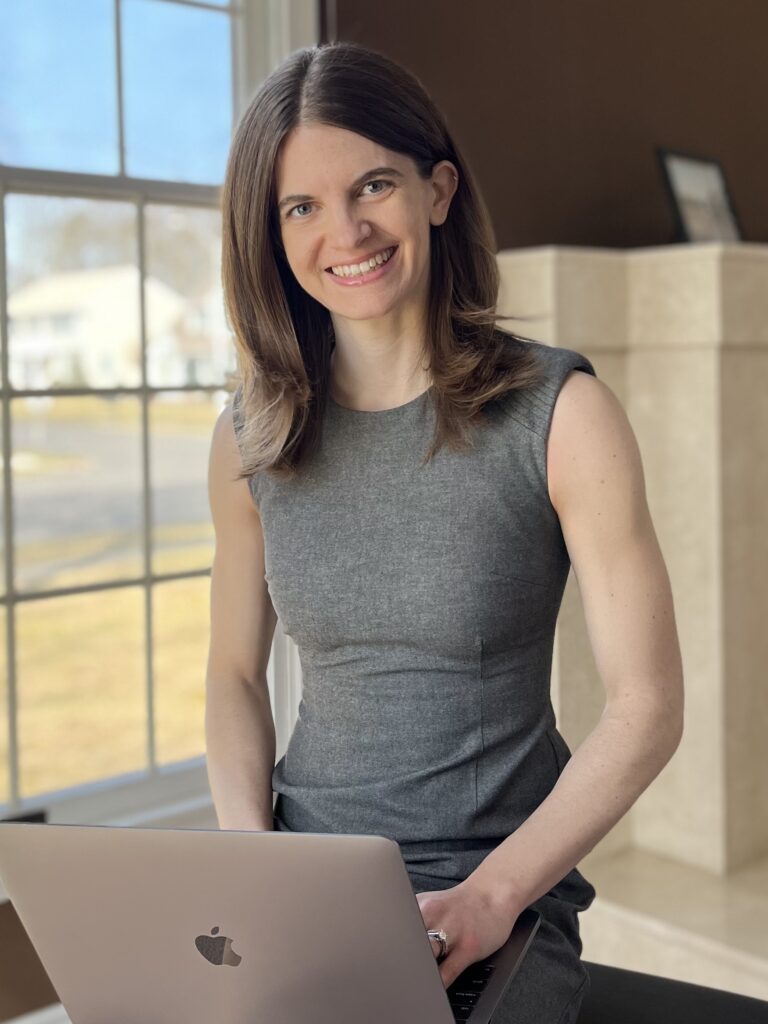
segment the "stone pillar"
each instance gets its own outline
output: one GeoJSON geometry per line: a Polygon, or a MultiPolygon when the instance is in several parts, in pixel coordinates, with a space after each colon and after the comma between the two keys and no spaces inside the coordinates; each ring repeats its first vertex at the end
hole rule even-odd
{"type": "MultiPolygon", "coordinates": [[[[676,756],[599,848],[607,853],[630,844],[722,875],[768,852],[768,689],[763,680],[768,653],[768,491],[768,245],[706,243],[633,250],[602,250],[549,247],[500,253],[500,312],[536,317],[529,322],[501,321],[511,331],[584,353],[624,405],[642,452],[649,505],[672,584],[686,680],[686,729],[676,756]]],[[[574,575],[570,575],[556,636],[553,697],[560,728],[573,749],[594,728],[605,698],[590,649],[574,575]]]]}

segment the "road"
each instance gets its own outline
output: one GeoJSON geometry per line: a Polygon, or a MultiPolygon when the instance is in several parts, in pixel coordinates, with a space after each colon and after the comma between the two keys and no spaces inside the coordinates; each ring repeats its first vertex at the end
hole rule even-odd
{"type": "MultiPolygon", "coordinates": [[[[120,534],[120,539],[109,553],[109,558],[134,551],[141,571],[142,487],[140,422],[137,415],[135,426],[121,422],[72,423],[20,422],[14,426],[14,452],[25,453],[18,472],[14,468],[14,508],[15,544],[22,557],[17,557],[17,586],[24,589],[42,586],[54,565],[24,565],[24,547],[58,539],[77,541],[100,534],[120,534]],[[41,471],[31,471],[36,452],[45,456],[41,471]]],[[[197,427],[194,434],[169,433],[164,430],[151,436],[152,523],[156,527],[199,525],[211,522],[205,485],[210,438],[197,427]]],[[[85,566],[95,556],[86,554],[76,562],[85,566]]],[[[72,564],[63,551],[65,564],[72,564]]]]}

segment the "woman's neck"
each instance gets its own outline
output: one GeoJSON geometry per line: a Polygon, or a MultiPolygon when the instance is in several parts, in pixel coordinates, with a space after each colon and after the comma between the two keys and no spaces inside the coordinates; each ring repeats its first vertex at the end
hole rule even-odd
{"type": "Polygon", "coordinates": [[[339,404],[352,409],[375,411],[397,407],[411,401],[429,388],[432,382],[431,374],[420,366],[419,351],[401,350],[394,353],[355,352],[352,359],[345,360],[343,351],[337,343],[331,356],[330,390],[332,398],[339,404]]]}

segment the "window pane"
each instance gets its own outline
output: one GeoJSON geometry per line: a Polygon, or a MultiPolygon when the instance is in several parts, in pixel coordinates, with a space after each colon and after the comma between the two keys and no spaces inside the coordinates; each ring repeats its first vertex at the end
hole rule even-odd
{"type": "Polygon", "coordinates": [[[37,397],[16,399],[12,404],[15,549],[16,581],[19,590],[43,590],[143,574],[141,532],[141,424],[138,398],[37,397]]]}
{"type": "Polygon", "coordinates": [[[76,386],[102,387],[137,386],[140,382],[140,289],[137,262],[136,210],[131,203],[12,194],[6,197],[10,376],[12,386],[23,389],[76,386]]]}
{"type": "Polygon", "coordinates": [[[156,0],[122,0],[122,27],[126,166],[129,176],[210,184],[222,183],[232,128],[232,91],[230,21],[229,14],[156,0]]]}
{"type": "Polygon", "coordinates": [[[115,55],[114,0],[80,0],[76,3],[63,3],[59,0],[0,0],[0,163],[57,170],[115,174],[119,172],[115,55]]]}
{"type": "Polygon", "coordinates": [[[234,343],[225,321],[220,276],[221,242],[221,215],[219,210],[153,204],[146,208],[146,261],[148,277],[155,285],[147,290],[147,377],[151,386],[168,386],[194,384],[224,384],[227,374],[235,369],[234,343]]]}
{"type": "Polygon", "coordinates": [[[0,804],[10,802],[9,732],[8,703],[6,629],[6,612],[4,608],[0,608],[0,804]]]}
{"type": "Polygon", "coordinates": [[[174,393],[154,396],[150,408],[150,429],[153,521],[152,538],[153,553],[152,564],[154,574],[210,567],[213,555],[213,532],[207,495],[207,465],[214,422],[223,403],[219,397],[192,393],[174,393]]]}
{"type": "Polygon", "coordinates": [[[17,607],[20,788],[24,797],[146,768],[147,760],[144,654],[144,591],[138,587],[22,603],[17,607]]]}
{"type": "Polygon", "coordinates": [[[203,755],[205,751],[205,679],[209,633],[209,577],[158,583],[153,590],[153,613],[156,749],[158,763],[166,763],[203,755]]]}

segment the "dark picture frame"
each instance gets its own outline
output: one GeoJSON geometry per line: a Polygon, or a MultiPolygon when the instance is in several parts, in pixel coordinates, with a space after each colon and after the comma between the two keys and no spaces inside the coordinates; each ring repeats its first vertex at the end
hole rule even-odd
{"type": "Polygon", "coordinates": [[[675,242],[737,242],[743,240],[743,233],[733,204],[723,168],[718,159],[657,146],[656,151],[666,188],[675,216],[675,242]]]}

